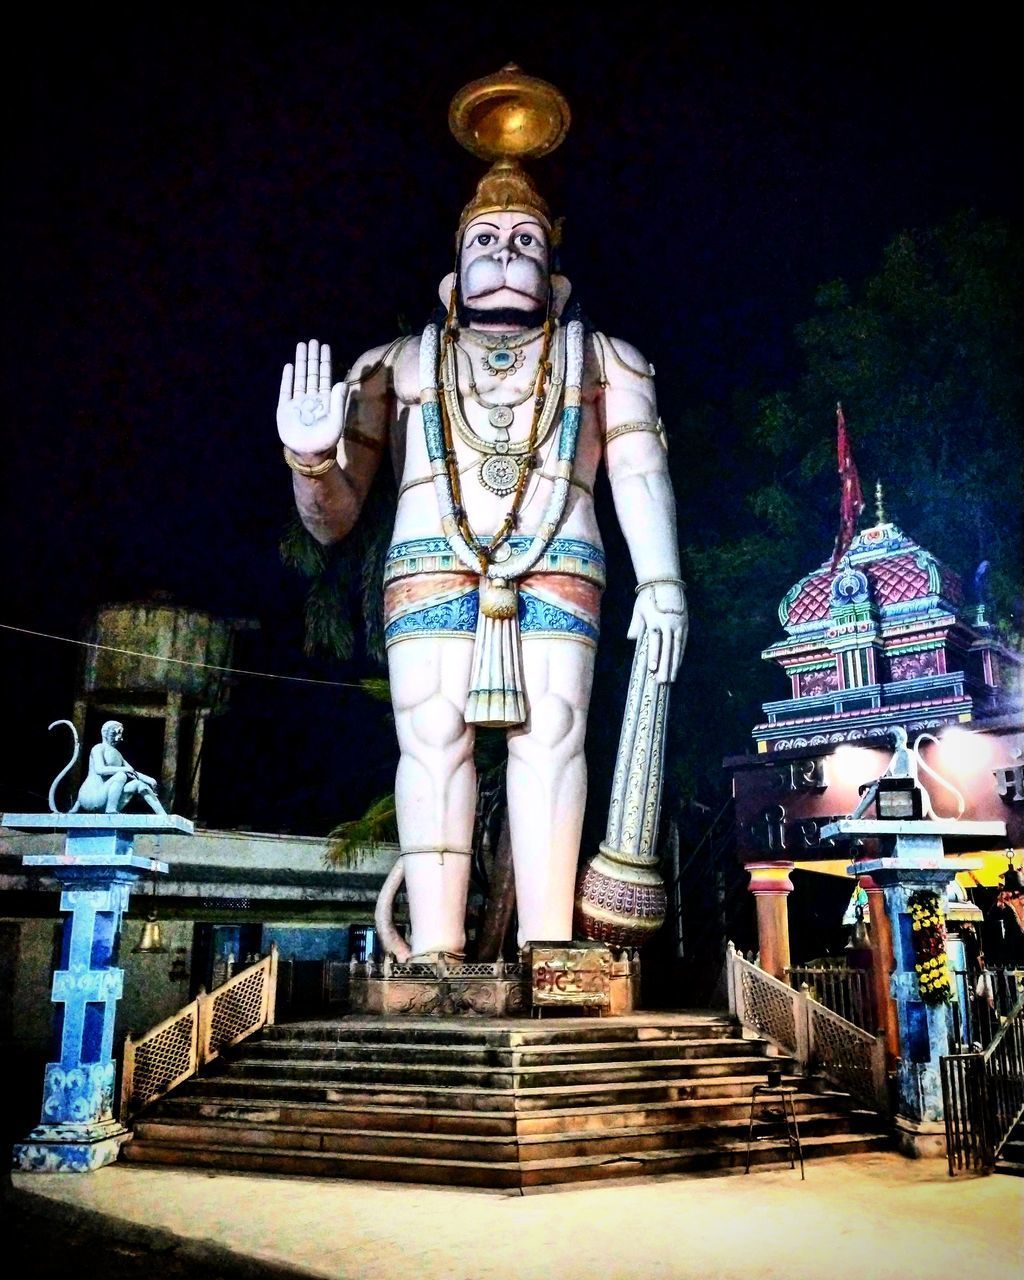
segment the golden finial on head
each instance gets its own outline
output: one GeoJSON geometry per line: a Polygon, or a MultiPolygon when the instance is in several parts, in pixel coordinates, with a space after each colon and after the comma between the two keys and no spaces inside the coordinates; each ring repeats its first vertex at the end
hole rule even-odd
{"type": "Polygon", "coordinates": [[[877,479],[875,489],[876,523],[878,525],[884,524],[886,519],[883,503],[883,493],[881,480],[877,479]]]}
{"type": "Polygon", "coordinates": [[[558,89],[548,82],[525,74],[512,62],[493,74],[468,83],[453,97],[449,111],[449,128],[458,142],[477,157],[495,162],[478,184],[474,199],[464,208],[459,225],[460,233],[471,219],[483,213],[519,208],[535,214],[551,234],[553,227],[550,210],[519,161],[547,155],[563,142],[571,121],[569,105],[558,89]]]}

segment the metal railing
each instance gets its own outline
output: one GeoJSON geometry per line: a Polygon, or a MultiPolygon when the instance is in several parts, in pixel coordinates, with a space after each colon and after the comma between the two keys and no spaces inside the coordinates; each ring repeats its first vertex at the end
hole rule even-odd
{"type": "Polygon", "coordinates": [[[275,943],[266,958],[239,972],[209,994],[200,989],[196,999],[134,1041],[129,1032],[124,1043],[119,1118],[124,1123],[146,1105],[159,1099],[230,1047],[274,1021],[279,953],[275,943]]]}
{"type": "Polygon", "coordinates": [[[745,960],[730,941],[727,948],[726,972],[730,1011],[740,1023],[792,1055],[801,1074],[818,1072],[842,1087],[863,1104],[882,1113],[889,1109],[884,1035],[871,1033],[815,1001],[806,987],[797,990],[745,960]]]}
{"type": "Polygon", "coordinates": [[[948,1169],[951,1176],[962,1170],[990,1173],[994,1168],[1001,1149],[1024,1114],[1024,1000],[1023,996],[1009,1014],[985,1051],[946,1055],[940,1059],[946,1138],[948,1169]]]}
{"type": "Polygon", "coordinates": [[[951,1047],[957,1053],[983,1052],[995,1038],[1005,1021],[1024,994],[1024,969],[1017,967],[987,967],[981,970],[951,969],[951,975],[955,998],[952,1004],[951,1047]]]}
{"type": "Polygon", "coordinates": [[[812,999],[865,1031],[872,1032],[877,1029],[870,975],[867,971],[836,966],[807,965],[787,967],[786,973],[793,987],[802,988],[805,984],[812,999]]]}

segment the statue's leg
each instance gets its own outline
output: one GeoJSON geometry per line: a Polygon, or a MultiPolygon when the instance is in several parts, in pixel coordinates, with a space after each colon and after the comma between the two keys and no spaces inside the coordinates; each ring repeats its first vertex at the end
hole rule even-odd
{"type": "Polygon", "coordinates": [[[124,795],[129,776],[123,771],[119,771],[110,777],[107,783],[105,811],[109,813],[119,813],[128,799],[124,795]]]}
{"type": "Polygon", "coordinates": [[[574,892],[587,787],[584,741],[595,656],[594,647],[574,640],[524,637],[522,649],[525,682],[530,711],[526,727],[509,731],[507,787],[519,925],[519,942],[571,940],[574,892]]]}
{"type": "Polygon", "coordinates": [[[167,812],[154,789],[147,785],[143,785],[140,794],[142,798],[154,813],[162,815],[167,812]]]}
{"type": "Polygon", "coordinates": [[[417,637],[392,645],[388,651],[389,673],[400,755],[395,788],[397,818],[412,925],[411,947],[415,956],[440,952],[463,953],[465,948],[465,919],[476,796],[476,777],[473,756],[474,731],[466,725],[463,714],[469,685],[473,647],[473,636],[417,637]]]}

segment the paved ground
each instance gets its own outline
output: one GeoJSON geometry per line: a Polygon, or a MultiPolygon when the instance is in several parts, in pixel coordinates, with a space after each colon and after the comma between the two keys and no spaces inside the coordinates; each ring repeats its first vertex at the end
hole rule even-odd
{"type": "Polygon", "coordinates": [[[527,1195],[355,1182],[112,1166],[89,1176],[15,1174],[0,1204],[11,1227],[4,1240],[15,1242],[14,1273],[39,1278],[104,1275],[114,1280],[271,1280],[278,1277],[331,1277],[341,1280],[784,1280],[929,1280],[942,1276],[1007,1277],[1020,1274],[1024,1262],[1024,1180],[1004,1176],[947,1178],[944,1163],[883,1154],[811,1162],[804,1184],[789,1168],[704,1178],[682,1177],[561,1189],[527,1195]]]}

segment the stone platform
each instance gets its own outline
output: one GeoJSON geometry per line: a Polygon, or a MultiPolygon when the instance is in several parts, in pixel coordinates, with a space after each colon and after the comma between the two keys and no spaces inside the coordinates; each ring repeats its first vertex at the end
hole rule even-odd
{"type": "MultiPolygon", "coordinates": [[[[515,1189],[649,1175],[743,1168],[752,1087],[766,1082],[769,1066],[780,1066],[797,1089],[796,1104],[806,1157],[879,1150],[890,1142],[877,1115],[858,1109],[848,1096],[794,1074],[790,1060],[774,1056],[764,1040],[747,1038],[727,1015],[696,1012],[610,1018],[553,1016],[546,1020],[453,1018],[358,1018],[276,1025],[239,1047],[221,1071],[190,1081],[139,1115],[122,1161],[227,1170],[515,1189]]],[[[761,1164],[787,1158],[783,1134],[759,1124],[751,1160],[761,1164]]]]}
{"type": "Polygon", "coordinates": [[[502,1018],[554,1009],[568,1010],[589,1008],[596,1014],[632,1014],[639,1000],[640,962],[634,953],[615,953],[592,944],[559,945],[534,947],[523,962],[468,963],[450,962],[441,957],[431,962],[399,962],[389,957],[382,962],[351,963],[349,974],[349,1001],[356,1014],[444,1018],[467,1015],[491,1018],[502,1018]],[[575,966],[581,955],[599,959],[599,973],[589,964],[585,976],[595,980],[585,984],[575,966]],[[547,984],[539,979],[546,974],[547,984]]]}

